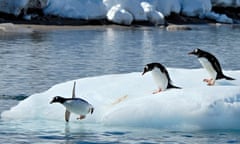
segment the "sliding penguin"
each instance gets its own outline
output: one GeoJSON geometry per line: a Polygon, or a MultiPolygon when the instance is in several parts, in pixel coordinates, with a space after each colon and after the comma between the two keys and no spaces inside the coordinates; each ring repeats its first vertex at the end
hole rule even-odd
{"type": "Polygon", "coordinates": [[[214,85],[216,80],[221,79],[231,80],[235,80],[235,79],[230,77],[223,74],[222,69],[219,62],[215,56],[210,53],[203,50],[196,48],[198,49],[195,49],[191,52],[188,54],[196,55],[202,66],[206,69],[210,76],[210,79],[205,79],[202,81],[207,82],[208,85],[214,85]]]}
{"type": "Polygon", "coordinates": [[[72,98],[66,98],[59,96],[55,96],[50,103],[50,104],[55,103],[59,103],[66,107],[65,115],[65,119],[68,123],[70,116],[71,112],[76,114],[80,115],[80,117],[76,119],[84,119],[86,116],[86,114],[90,113],[92,114],[94,110],[93,106],[83,99],[75,97],[75,88],[76,82],[74,82],[74,84],[72,94],[72,98]]]}
{"type": "Polygon", "coordinates": [[[142,74],[143,75],[147,72],[151,71],[153,76],[153,78],[156,83],[158,87],[158,90],[153,92],[153,94],[154,94],[158,93],[167,89],[174,88],[180,89],[180,87],[174,86],[171,82],[171,80],[167,70],[162,64],[158,63],[151,63],[147,64],[144,68],[144,70],[142,74]]]}

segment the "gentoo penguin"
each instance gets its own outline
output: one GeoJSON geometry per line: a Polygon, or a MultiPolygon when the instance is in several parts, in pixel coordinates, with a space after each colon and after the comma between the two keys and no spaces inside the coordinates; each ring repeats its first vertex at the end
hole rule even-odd
{"type": "Polygon", "coordinates": [[[85,100],[80,98],[76,98],[75,95],[75,88],[76,82],[74,82],[74,84],[72,94],[72,98],[66,98],[59,96],[55,96],[50,103],[50,104],[55,103],[59,103],[66,107],[65,115],[65,119],[68,123],[70,116],[70,112],[80,115],[80,117],[76,119],[84,119],[86,116],[86,114],[90,113],[92,114],[94,110],[93,106],[90,104],[85,100]]]}
{"type": "Polygon", "coordinates": [[[216,80],[220,79],[224,79],[223,78],[227,80],[234,80],[234,78],[229,77],[223,74],[222,69],[219,62],[215,56],[210,53],[205,51],[198,48],[196,49],[195,49],[191,52],[189,52],[189,54],[196,55],[202,66],[206,69],[210,76],[210,79],[205,79],[202,81],[207,82],[208,85],[214,85],[216,80]]]}
{"type": "Polygon", "coordinates": [[[172,85],[170,77],[167,70],[162,64],[158,63],[151,63],[147,64],[144,68],[144,70],[142,74],[143,75],[147,72],[151,71],[153,76],[153,78],[155,81],[158,87],[158,90],[154,91],[153,94],[154,94],[158,93],[167,89],[173,88],[177,88],[179,89],[181,88],[173,85],[172,85]]]}

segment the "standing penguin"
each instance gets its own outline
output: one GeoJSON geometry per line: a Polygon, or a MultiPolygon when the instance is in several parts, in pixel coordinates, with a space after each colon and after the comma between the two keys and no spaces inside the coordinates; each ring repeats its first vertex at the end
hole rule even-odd
{"type": "Polygon", "coordinates": [[[196,48],[198,49],[194,49],[191,53],[190,51],[189,54],[196,55],[202,66],[206,69],[210,76],[210,79],[205,79],[203,80],[205,83],[206,81],[209,86],[214,85],[216,80],[221,79],[231,80],[235,80],[236,79],[227,76],[223,74],[222,69],[219,62],[215,56],[210,53],[203,50],[196,48]]]}
{"type": "Polygon", "coordinates": [[[153,78],[156,83],[158,87],[158,90],[154,91],[153,94],[154,94],[158,93],[167,89],[174,88],[180,89],[181,88],[173,85],[172,85],[170,77],[167,70],[162,64],[158,63],[151,63],[147,64],[144,68],[144,70],[142,74],[143,75],[147,72],[151,71],[153,76],[153,78]]]}
{"type": "Polygon", "coordinates": [[[55,103],[59,103],[66,107],[65,115],[65,119],[68,123],[70,116],[70,112],[80,115],[80,117],[76,119],[84,119],[86,116],[86,114],[90,113],[92,114],[94,110],[93,106],[83,99],[75,97],[75,88],[76,82],[74,82],[74,84],[72,94],[72,98],[66,98],[59,96],[55,96],[50,103],[50,104],[55,103]]]}

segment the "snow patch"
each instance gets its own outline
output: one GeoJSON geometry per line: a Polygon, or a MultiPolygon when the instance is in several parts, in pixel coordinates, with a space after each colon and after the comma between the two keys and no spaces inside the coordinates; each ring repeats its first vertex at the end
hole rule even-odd
{"type": "Polygon", "coordinates": [[[119,5],[114,6],[109,10],[107,14],[107,18],[108,20],[118,24],[129,25],[132,23],[133,19],[133,17],[131,13],[130,13],[126,10],[120,7],[122,6],[118,4],[119,5]]]}
{"type": "Polygon", "coordinates": [[[148,21],[156,25],[160,25],[159,24],[163,25],[165,22],[164,15],[160,12],[155,9],[155,7],[153,7],[150,3],[144,2],[142,2],[141,5],[143,8],[145,13],[146,13],[148,21]]]}

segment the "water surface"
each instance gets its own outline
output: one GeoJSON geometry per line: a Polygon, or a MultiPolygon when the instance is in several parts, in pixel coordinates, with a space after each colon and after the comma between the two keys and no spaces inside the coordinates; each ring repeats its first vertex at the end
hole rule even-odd
{"type": "MultiPolygon", "coordinates": [[[[197,68],[201,67],[195,56],[188,56],[187,53],[195,48],[201,48],[210,51],[216,55],[221,63],[223,68],[227,70],[240,70],[239,59],[240,50],[239,48],[240,42],[238,39],[240,35],[240,29],[229,26],[223,26],[219,27],[211,26],[193,26],[193,30],[189,31],[167,31],[163,29],[150,27],[144,28],[117,28],[105,27],[101,29],[69,30],[56,30],[37,32],[30,34],[0,34],[0,65],[1,69],[0,74],[0,112],[9,108],[15,105],[20,101],[33,94],[45,91],[55,84],[79,78],[110,74],[116,74],[142,71],[144,65],[150,62],[160,62],[167,67],[182,68],[197,68]]],[[[77,123],[65,124],[65,122],[45,121],[38,120],[34,121],[29,120],[23,121],[17,120],[5,121],[0,119],[0,143],[78,143],[82,142],[89,143],[99,142],[100,143],[114,143],[118,142],[125,143],[240,143],[240,132],[237,130],[220,130],[198,131],[191,132],[153,129],[146,128],[118,127],[112,127],[95,124],[81,125],[77,123]]]]}

